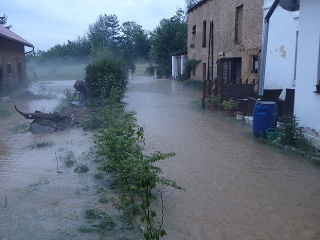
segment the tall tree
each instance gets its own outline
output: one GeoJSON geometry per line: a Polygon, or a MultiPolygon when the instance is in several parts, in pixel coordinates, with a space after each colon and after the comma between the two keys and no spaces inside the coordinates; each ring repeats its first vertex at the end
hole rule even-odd
{"type": "Polygon", "coordinates": [[[151,37],[151,41],[152,45],[151,55],[154,61],[158,64],[163,75],[170,75],[171,71],[171,57],[173,53],[179,51],[183,51],[187,49],[187,29],[186,14],[182,9],[178,9],[173,17],[169,19],[161,19],[160,23],[152,33],[151,37]]]}
{"type": "Polygon", "coordinates": [[[121,28],[122,36],[122,42],[123,48],[125,48],[133,57],[135,59],[141,58],[142,59],[146,59],[148,58],[148,54],[151,48],[150,41],[149,43],[148,35],[145,30],[143,30],[142,26],[141,26],[136,23],[131,21],[132,22],[127,22],[123,23],[121,28]]]}
{"type": "Polygon", "coordinates": [[[119,22],[116,15],[113,14],[109,15],[103,14],[105,15],[100,15],[95,23],[90,25],[87,33],[90,41],[92,45],[93,49],[97,49],[105,47],[110,49],[113,50],[117,49],[119,45],[119,41],[120,29],[119,22]]]}
{"type": "Polygon", "coordinates": [[[2,17],[0,17],[0,25],[4,25],[3,26],[9,29],[13,26],[12,25],[4,26],[5,25],[7,24],[7,17],[4,13],[2,17]]]}

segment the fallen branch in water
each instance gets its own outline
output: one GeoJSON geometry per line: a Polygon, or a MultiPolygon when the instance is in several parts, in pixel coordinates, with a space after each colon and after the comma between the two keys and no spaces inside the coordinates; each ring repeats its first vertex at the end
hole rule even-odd
{"type": "Polygon", "coordinates": [[[62,119],[67,118],[67,116],[63,116],[58,114],[59,113],[44,113],[40,111],[36,111],[33,113],[26,113],[22,112],[14,105],[16,111],[20,114],[27,119],[44,120],[50,120],[54,121],[62,119]]]}

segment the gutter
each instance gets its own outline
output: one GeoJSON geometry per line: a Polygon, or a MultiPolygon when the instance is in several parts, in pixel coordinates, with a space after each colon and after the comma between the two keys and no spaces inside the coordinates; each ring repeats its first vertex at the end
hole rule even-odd
{"type": "Polygon", "coordinates": [[[34,52],[34,46],[32,46],[32,50],[31,50],[27,52],[25,52],[25,55],[30,53],[33,52],[34,52]]]}
{"type": "Polygon", "coordinates": [[[260,73],[259,89],[258,93],[259,95],[263,95],[265,76],[266,61],[267,49],[268,41],[269,25],[270,19],[275,10],[278,5],[280,1],[281,0],[275,0],[272,5],[265,17],[264,19],[263,32],[262,47],[262,51],[260,73]]]}

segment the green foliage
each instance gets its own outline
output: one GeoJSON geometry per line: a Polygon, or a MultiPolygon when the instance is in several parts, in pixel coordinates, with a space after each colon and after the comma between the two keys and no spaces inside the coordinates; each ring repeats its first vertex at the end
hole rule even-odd
{"type": "Polygon", "coordinates": [[[106,128],[114,126],[116,124],[123,113],[123,103],[111,102],[107,105],[102,106],[104,107],[97,107],[96,109],[96,113],[90,116],[88,120],[83,123],[82,125],[85,130],[93,129],[106,128]]]}
{"type": "Polygon", "coordinates": [[[119,22],[116,15],[112,14],[108,15],[104,14],[105,15],[99,15],[97,21],[94,23],[89,25],[88,32],[87,32],[89,40],[90,40],[93,50],[105,47],[109,49],[114,52],[115,50],[119,49],[118,46],[120,38],[120,27],[119,22]]]}
{"type": "Polygon", "coordinates": [[[28,132],[28,131],[30,127],[30,126],[25,123],[17,123],[12,129],[11,131],[16,134],[24,133],[28,132]]]}
{"type": "Polygon", "coordinates": [[[91,99],[99,99],[100,104],[101,103],[106,100],[110,101],[119,102],[123,99],[126,89],[127,79],[124,70],[122,62],[106,57],[96,61],[91,64],[87,65],[86,70],[86,75],[85,80],[87,83],[88,88],[91,99]]]}
{"type": "Polygon", "coordinates": [[[64,161],[65,165],[68,167],[72,167],[76,161],[76,159],[74,153],[75,152],[68,150],[70,151],[67,151],[65,156],[59,158],[64,161]]]}
{"type": "Polygon", "coordinates": [[[193,69],[202,61],[200,60],[191,59],[186,61],[184,66],[183,73],[180,78],[183,80],[187,80],[190,79],[190,75],[192,70],[193,69]]]}
{"type": "Polygon", "coordinates": [[[203,82],[199,80],[185,80],[187,81],[183,81],[183,85],[187,87],[192,87],[190,88],[196,89],[202,91],[203,89],[203,82]]]}
{"type": "Polygon", "coordinates": [[[178,9],[173,17],[169,19],[162,19],[159,24],[151,34],[151,40],[152,48],[150,53],[153,59],[159,66],[159,75],[170,76],[171,72],[171,57],[174,52],[183,51],[187,50],[187,27],[186,16],[184,10],[178,9]]]}
{"type": "Polygon", "coordinates": [[[280,143],[284,145],[291,146],[303,151],[309,152],[313,152],[315,150],[311,142],[307,139],[305,137],[302,131],[301,127],[299,127],[298,120],[295,116],[291,117],[292,116],[285,116],[278,120],[284,124],[284,128],[283,132],[280,137],[280,143]]]}
{"type": "Polygon", "coordinates": [[[128,22],[123,23],[121,28],[122,36],[122,43],[123,48],[127,50],[132,56],[134,60],[140,59],[147,60],[151,47],[147,32],[143,30],[141,26],[136,23],[131,21],[126,21],[128,22]]]}
{"type": "Polygon", "coordinates": [[[89,168],[87,164],[79,164],[74,170],[74,172],[79,173],[87,173],[89,170],[89,168]]]}
{"type": "Polygon", "coordinates": [[[155,72],[156,67],[151,64],[148,64],[150,65],[146,68],[146,72],[150,75],[153,76],[154,74],[154,70],[155,72]]]}
{"type": "Polygon", "coordinates": [[[60,65],[80,63],[87,62],[90,60],[91,48],[91,44],[89,40],[86,36],[82,36],[84,37],[79,37],[75,40],[72,41],[68,40],[66,44],[58,44],[52,47],[46,51],[37,50],[34,55],[31,54],[27,55],[27,60],[30,61],[34,60],[38,66],[46,66],[54,64],[60,64],[60,65]]]}
{"type": "Polygon", "coordinates": [[[50,141],[34,141],[29,147],[32,149],[36,149],[50,147],[54,145],[54,142],[50,141]]]}
{"type": "Polygon", "coordinates": [[[224,100],[222,103],[222,107],[225,109],[237,109],[238,105],[238,103],[234,100],[232,98],[228,100],[224,100]]]}
{"type": "Polygon", "coordinates": [[[114,202],[114,206],[119,210],[123,212],[123,219],[134,228],[133,220],[136,213],[142,213],[141,223],[145,224],[146,228],[144,235],[145,239],[151,240],[158,239],[166,234],[162,227],[162,220],[157,219],[157,213],[151,207],[152,201],[157,199],[154,190],[158,184],[162,184],[171,186],[175,188],[180,188],[175,182],[161,177],[162,173],[162,169],[154,165],[155,162],[174,156],[174,153],[165,154],[160,152],[155,152],[146,156],[143,152],[144,140],[144,132],[143,128],[137,125],[134,113],[130,112],[121,115],[112,127],[101,130],[97,137],[96,144],[98,149],[97,153],[102,159],[102,163],[99,169],[108,173],[113,173],[114,177],[113,181],[117,184],[117,188],[120,196],[114,202]]]}
{"type": "Polygon", "coordinates": [[[85,209],[85,214],[86,218],[90,221],[92,225],[90,226],[83,226],[79,228],[79,230],[80,232],[89,233],[101,230],[102,229],[110,230],[114,229],[115,225],[115,223],[112,219],[110,215],[106,212],[101,210],[95,209],[87,209],[86,211],[85,209]]]}
{"type": "Polygon", "coordinates": [[[11,115],[11,111],[9,110],[7,105],[1,104],[1,101],[0,103],[0,118],[6,117],[10,115],[11,115]]]}
{"type": "Polygon", "coordinates": [[[215,96],[211,97],[209,95],[206,99],[206,103],[210,105],[211,104],[219,104],[220,102],[220,97],[213,97],[215,96]]]}

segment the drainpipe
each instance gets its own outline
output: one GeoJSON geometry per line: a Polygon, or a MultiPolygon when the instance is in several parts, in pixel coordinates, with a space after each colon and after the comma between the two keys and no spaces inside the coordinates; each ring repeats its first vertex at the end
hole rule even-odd
{"type": "Polygon", "coordinates": [[[29,53],[34,52],[34,46],[32,46],[32,50],[31,50],[27,52],[25,52],[25,55],[29,53]]]}
{"type": "Polygon", "coordinates": [[[258,94],[261,95],[263,95],[264,86],[265,78],[266,59],[267,51],[268,40],[269,26],[269,22],[272,15],[274,11],[278,5],[280,1],[281,0],[275,0],[272,5],[265,17],[264,20],[263,32],[262,47],[262,51],[261,62],[260,73],[259,90],[258,94]]]}

